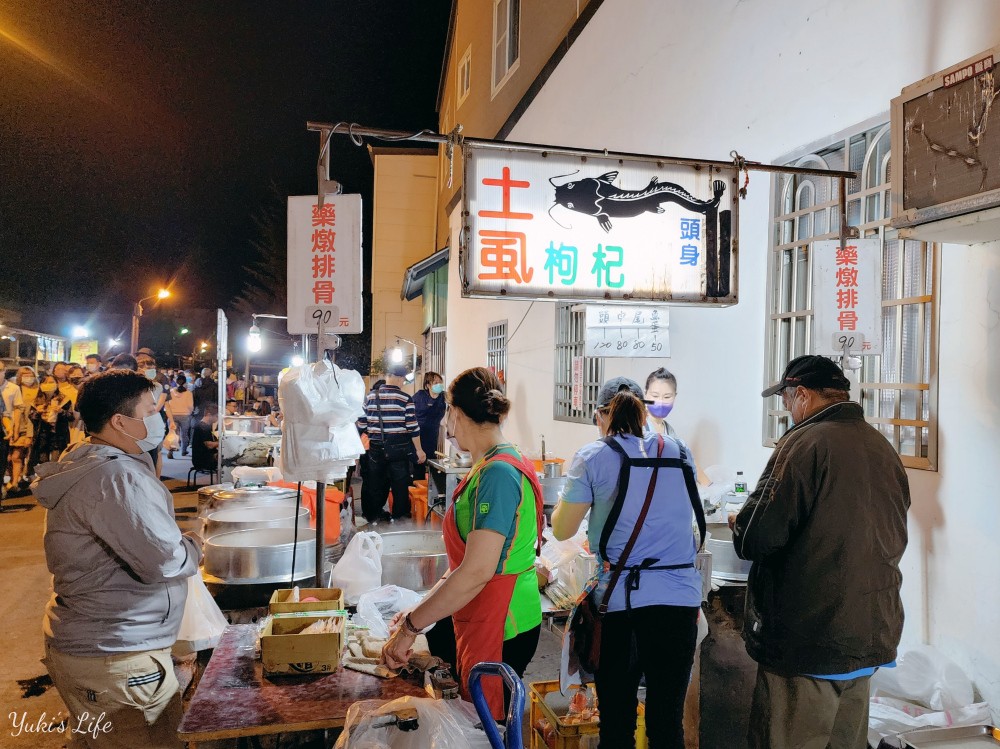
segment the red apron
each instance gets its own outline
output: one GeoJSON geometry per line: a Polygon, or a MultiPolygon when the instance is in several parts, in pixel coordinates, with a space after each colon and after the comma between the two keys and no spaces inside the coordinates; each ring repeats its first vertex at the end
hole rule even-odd
{"type": "MultiPolygon", "coordinates": [[[[495,575],[472,601],[452,615],[456,641],[457,668],[460,678],[460,691],[465,700],[472,701],[468,689],[468,675],[476,664],[486,661],[501,662],[505,623],[517,578],[522,572],[495,575]]],[[[466,545],[459,534],[454,509],[455,503],[472,477],[492,461],[505,462],[521,471],[530,481],[535,495],[538,524],[537,530],[540,545],[544,517],[543,494],[533,464],[505,453],[500,453],[483,462],[474,473],[470,472],[457,488],[444,520],[444,541],[450,569],[455,570],[465,557],[466,545]]],[[[492,714],[498,721],[504,718],[502,680],[490,677],[481,684],[492,714]]]]}

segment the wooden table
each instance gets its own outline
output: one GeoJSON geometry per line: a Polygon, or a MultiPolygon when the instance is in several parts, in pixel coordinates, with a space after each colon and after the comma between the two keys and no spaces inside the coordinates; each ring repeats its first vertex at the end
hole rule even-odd
{"type": "Polygon", "coordinates": [[[267,677],[263,675],[261,662],[255,658],[255,625],[230,625],[226,629],[209,662],[178,729],[178,737],[190,745],[207,741],[343,727],[348,708],[357,701],[369,699],[387,701],[404,696],[427,697],[421,674],[384,679],[346,669],[327,675],[267,677]]]}

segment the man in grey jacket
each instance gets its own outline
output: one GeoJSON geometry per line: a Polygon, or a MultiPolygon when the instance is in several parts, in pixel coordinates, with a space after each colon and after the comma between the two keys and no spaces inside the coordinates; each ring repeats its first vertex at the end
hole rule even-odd
{"type": "Polygon", "coordinates": [[[163,423],[156,409],[152,381],[133,371],[116,370],[94,376],[82,386],[77,407],[91,438],[65,452],[57,463],[41,464],[32,491],[47,512],[44,538],[47,566],[53,576],[53,593],[43,617],[47,668],[71,715],[68,730],[90,747],[181,747],[175,732],[181,716],[181,698],[170,655],[184,609],[188,578],[198,572],[202,546],[197,536],[182,536],[174,519],[172,496],[156,476],[146,449],[162,439],[163,423]]]}

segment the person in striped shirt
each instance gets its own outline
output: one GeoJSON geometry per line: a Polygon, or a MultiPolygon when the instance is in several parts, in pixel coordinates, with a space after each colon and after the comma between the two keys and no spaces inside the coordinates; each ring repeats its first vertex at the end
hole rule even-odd
{"type": "Polygon", "coordinates": [[[368,435],[370,443],[368,454],[369,465],[362,488],[362,513],[370,523],[410,516],[409,488],[411,460],[421,465],[427,458],[421,447],[414,404],[410,396],[400,389],[405,375],[405,366],[393,364],[389,368],[385,385],[367,395],[364,407],[364,413],[357,421],[358,432],[368,435]],[[390,489],[393,495],[392,514],[386,513],[384,508],[390,489]]]}

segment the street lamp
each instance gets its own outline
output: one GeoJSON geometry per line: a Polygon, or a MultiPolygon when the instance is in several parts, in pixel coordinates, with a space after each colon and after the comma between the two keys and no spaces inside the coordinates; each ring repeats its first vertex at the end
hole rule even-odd
{"type": "Polygon", "coordinates": [[[190,333],[189,329],[185,327],[184,327],[180,329],[179,334],[182,335],[186,335],[190,333]]]}
{"type": "Polygon", "coordinates": [[[260,328],[256,324],[254,320],[254,324],[250,327],[248,335],[247,347],[249,352],[256,353],[260,352],[262,348],[262,337],[260,328]]]}
{"type": "Polygon", "coordinates": [[[163,300],[171,296],[171,292],[165,288],[161,288],[156,294],[139,300],[134,306],[132,319],[131,342],[131,352],[134,356],[138,348],[139,326],[140,319],[143,313],[142,303],[151,299],[163,300]]]}

